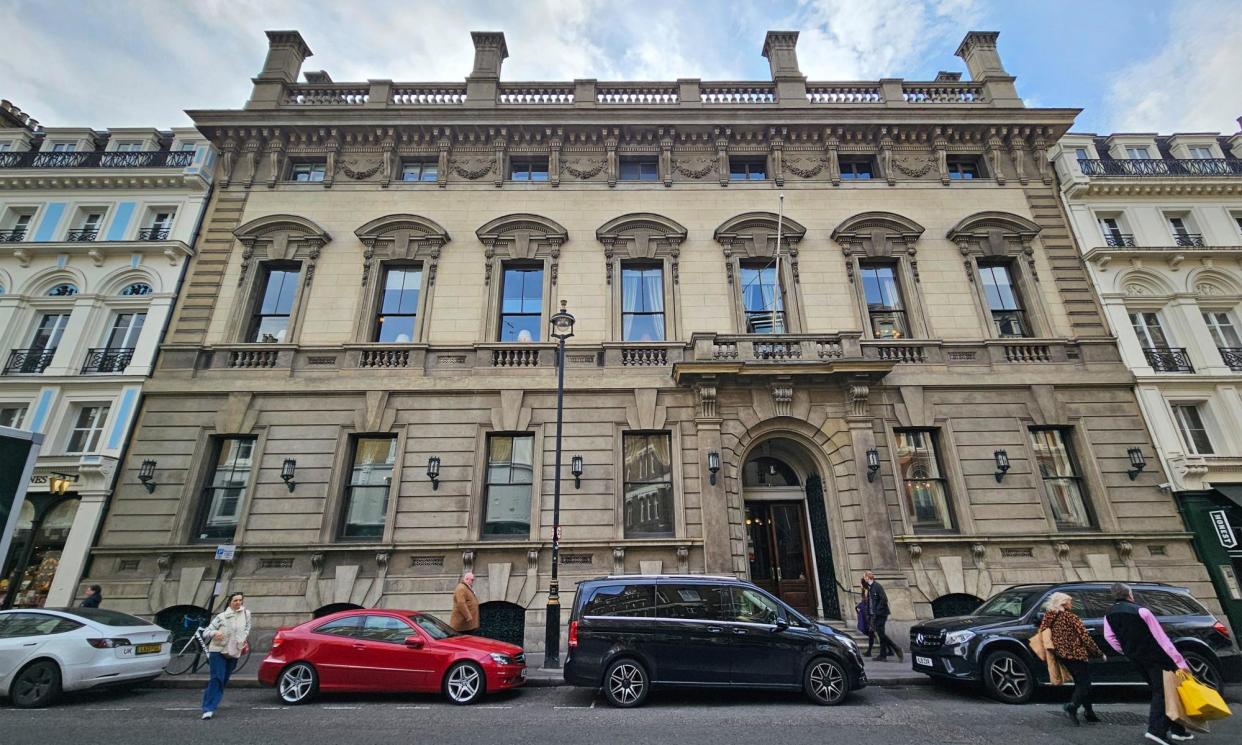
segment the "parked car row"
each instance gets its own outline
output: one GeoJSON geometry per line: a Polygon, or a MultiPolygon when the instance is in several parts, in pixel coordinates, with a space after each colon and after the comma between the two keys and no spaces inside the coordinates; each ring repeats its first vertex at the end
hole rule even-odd
{"type": "MultiPolygon", "coordinates": [[[[696,575],[636,576],[601,577],[580,583],[570,615],[564,678],[567,684],[600,690],[608,703],[621,709],[642,705],[654,687],[724,687],[801,691],[816,705],[839,705],[868,682],[859,647],[847,635],[803,615],[755,585],[737,578],[696,575]]],[[[456,631],[430,613],[386,609],[359,609],[339,612],[278,631],[257,675],[286,704],[304,704],[323,692],[439,692],[454,704],[472,704],[488,694],[521,687],[527,679],[526,659],[521,647],[456,631]]],[[[139,618],[112,610],[79,608],[0,611],[0,694],[19,707],[46,707],[63,691],[154,680],[170,662],[169,631],[139,618]]],[[[1020,585],[1000,592],[970,615],[915,624],[910,633],[913,670],[943,679],[979,683],[995,698],[1010,703],[1025,703],[1047,675],[1026,644],[1038,625],[1044,603],[1053,592],[1068,592],[1098,645],[1105,649],[1101,619],[1109,606],[1106,583],[1020,585]]],[[[1225,628],[1184,589],[1158,584],[1135,584],[1136,598],[1155,613],[1199,679],[1217,687],[1242,678],[1242,657],[1225,628]]],[[[1141,683],[1135,670],[1119,655],[1099,664],[1098,683],[1141,683]]]]}

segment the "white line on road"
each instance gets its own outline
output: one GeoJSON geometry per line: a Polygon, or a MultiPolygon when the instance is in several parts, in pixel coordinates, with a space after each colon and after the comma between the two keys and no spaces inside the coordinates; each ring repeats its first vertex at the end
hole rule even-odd
{"type": "Polygon", "coordinates": [[[357,706],[322,706],[321,708],[325,710],[356,710],[362,707],[357,706]]]}
{"type": "Polygon", "coordinates": [[[201,711],[201,707],[166,707],[162,710],[169,711],[201,711]]]}
{"type": "Polygon", "coordinates": [[[402,710],[428,710],[432,708],[429,706],[419,706],[405,705],[401,705],[396,707],[397,709],[402,710]]]}
{"type": "Polygon", "coordinates": [[[96,707],[92,708],[86,708],[85,711],[130,711],[133,709],[130,707],[96,707]]]}
{"type": "Polygon", "coordinates": [[[558,710],[563,709],[590,709],[594,706],[554,706],[553,708],[558,710]]]}
{"type": "Polygon", "coordinates": [[[490,705],[486,706],[479,706],[473,707],[476,709],[509,709],[513,708],[512,706],[502,705],[490,705]]]}
{"type": "Polygon", "coordinates": [[[253,710],[284,710],[290,707],[278,706],[256,706],[250,708],[253,710]]]}

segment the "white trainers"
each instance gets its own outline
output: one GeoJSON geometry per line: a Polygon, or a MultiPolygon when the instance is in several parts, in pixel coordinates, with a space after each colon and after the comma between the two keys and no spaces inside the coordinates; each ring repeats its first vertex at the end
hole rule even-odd
{"type": "Polygon", "coordinates": [[[202,713],[201,720],[207,720],[212,719],[214,715],[214,712],[207,711],[202,713]]]}
{"type": "Polygon", "coordinates": [[[1183,734],[1170,733],[1168,738],[1174,741],[1189,741],[1194,739],[1194,735],[1188,732],[1189,733],[1183,734]]]}
{"type": "Polygon", "coordinates": [[[1159,745],[1170,745],[1167,741],[1160,737],[1150,732],[1145,733],[1145,738],[1158,744],[1159,745]]]}

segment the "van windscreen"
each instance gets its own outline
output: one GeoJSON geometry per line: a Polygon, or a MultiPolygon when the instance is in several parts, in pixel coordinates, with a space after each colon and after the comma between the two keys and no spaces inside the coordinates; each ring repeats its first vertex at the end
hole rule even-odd
{"type": "Polygon", "coordinates": [[[584,605],[582,613],[584,617],[596,616],[649,617],[653,616],[654,595],[653,586],[646,584],[615,584],[596,587],[584,605]]]}

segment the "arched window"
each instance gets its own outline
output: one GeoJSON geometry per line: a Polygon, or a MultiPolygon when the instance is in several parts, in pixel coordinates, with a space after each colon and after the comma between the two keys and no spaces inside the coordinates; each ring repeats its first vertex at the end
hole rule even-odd
{"type": "Polygon", "coordinates": [[[152,287],[146,283],[139,282],[128,285],[120,291],[120,295],[132,297],[135,296],[144,296],[152,293],[152,287]]]}
{"type": "Polygon", "coordinates": [[[62,283],[51,288],[48,292],[48,296],[57,297],[63,297],[78,295],[79,290],[77,286],[71,283],[62,283]]]}
{"type": "Polygon", "coordinates": [[[763,456],[753,458],[747,462],[743,470],[743,485],[747,487],[784,487],[799,486],[799,479],[795,472],[784,462],[775,458],[763,456]]]}

